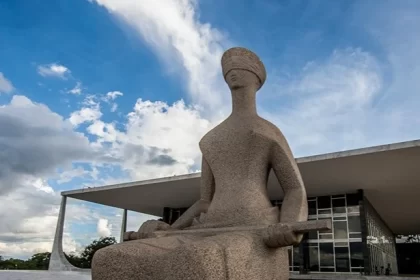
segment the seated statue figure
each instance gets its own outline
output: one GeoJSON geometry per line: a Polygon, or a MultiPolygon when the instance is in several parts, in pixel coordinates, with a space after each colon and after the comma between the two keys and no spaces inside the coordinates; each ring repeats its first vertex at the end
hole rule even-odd
{"type": "Polygon", "coordinates": [[[230,232],[206,236],[188,235],[175,235],[164,237],[150,238],[155,230],[168,230],[203,229],[227,227],[266,225],[306,221],[308,216],[306,191],[297,165],[285,137],[276,126],[259,116],[256,109],[256,93],[267,79],[265,67],[256,54],[244,48],[231,48],[222,55],[222,72],[232,94],[232,112],[227,118],[203,137],[199,144],[202,156],[200,199],[191,207],[173,224],[169,225],[161,221],[146,221],[138,231],[127,237],[128,241],[101,249],[94,256],[92,264],[92,280],[121,279],[145,279],[161,280],[176,279],[219,280],[223,279],[254,280],[289,279],[289,267],[287,246],[296,245],[301,241],[303,235],[293,232],[287,225],[280,231],[273,231],[270,236],[254,232],[230,232]],[[284,193],[284,200],[280,211],[271,204],[267,191],[268,175],[273,170],[284,193]]]}

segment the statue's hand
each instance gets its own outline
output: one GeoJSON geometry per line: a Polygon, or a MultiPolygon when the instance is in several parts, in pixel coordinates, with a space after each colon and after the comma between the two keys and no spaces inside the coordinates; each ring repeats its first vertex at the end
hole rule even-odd
{"type": "Polygon", "coordinates": [[[264,231],[263,236],[264,243],[269,247],[274,248],[293,246],[297,245],[301,242],[303,235],[301,234],[297,234],[291,230],[291,228],[286,224],[278,224],[274,225],[271,225],[264,231]]]}
{"type": "Polygon", "coordinates": [[[137,239],[140,239],[154,237],[153,233],[156,231],[168,230],[172,229],[170,225],[164,222],[156,220],[148,220],[142,224],[140,228],[137,232],[137,239]]]}

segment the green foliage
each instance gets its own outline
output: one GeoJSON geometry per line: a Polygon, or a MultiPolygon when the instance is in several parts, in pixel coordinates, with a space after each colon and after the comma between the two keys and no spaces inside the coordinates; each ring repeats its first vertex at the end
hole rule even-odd
{"type": "MultiPolygon", "coordinates": [[[[11,258],[9,259],[4,259],[4,257],[0,256],[0,269],[4,269],[37,270],[48,270],[49,262],[51,254],[50,252],[44,252],[35,254],[27,260],[23,260],[11,258]]],[[[72,254],[65,254],[68,261],[73,265],[80,268],[91,268],[91,262],[94,255],[96,251],[107,246],[117,243],[115,237],[106,237],[96,240],[92,241],[92,243],[85,247],[83,251],[80,256],[72,254]]]]}

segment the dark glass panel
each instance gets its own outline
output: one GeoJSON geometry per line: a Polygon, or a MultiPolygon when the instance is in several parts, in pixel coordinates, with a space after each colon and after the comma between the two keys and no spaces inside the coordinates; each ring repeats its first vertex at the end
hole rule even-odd
{"type": "Polygon", "coordinates": [[[317,214],[316,201],[309,201],[308,204],[308,214],[311,215],[315,215],[317,214]]]}
{"type": "Polygon", "coordinates": [[[319,243],[320,257],[320,266],[334,266],[334,252],[333,243],[319,243]]]}
{"type": "Polygon", "coordinates": [[[362,234],[360,233],[349,233],[349,238],[362,238],[362,234]]]}
{"type": "Polygon", "coordinates": [[[319,267],[318,252],[318,246],[309,246],[309,261],[310,271],[319,271],[319,267]]]}
{"type": "Polygon", "coordinates": [[[310,231],[308,234],[308,239],[318,239],[318,231],[310,231]]]}
{"type": "Polygon", "coordinates": [[[318,214],[323,215],[324,214],[329,215],[327,214],[331,214],[331,209],[318,209],[318,214]]]}
{"type": "Polygon", "coordinates": [[[293,266],[299,266],[300,264],[300,254],[299,247],[297,246],[295,247],[293,247],[293,266]]]}
{"type": "Polygon", "coordinates": [[[331,234],[319,234],[319,239],[333,239],[333,235],[331,234]]]}
{"type": "Polygon", "coordinates": [[[342,221],[334,221],[333,225],[334,229],[334,239],[346,239],[348,238],[347,231],[347,223],[342,221]]]}
{"type": "Polygon", "coordinates": [[[352,267],[363,267],[364,265],[363,257],[362,244],[361,242],[351,242],[350,245],[351,266],[352,267]]]}
{"type": "Polygon", "coordinates": [[[346,217],[334,217],[333,219],[337,221],[345,221],[346,219],[346,217]]]}
{"type": "Polygon", "coordinates": [[[330,268],[322,267],[320,269],[321,272],[333,272],[336,270],[332,267],[330,268]]]}
{"type": "Polygon", "coordinates": [[[288,250],[289,262],[289,266],[292,266],[292,248],[289,248],[288,250]]]}
{"type": "Polygon", "coordinates": [[[321,196],[319,197],[318,198],[318,209],[327,208],[331,208],[331,200],[330,196],[321,196]]]}
{"type": "Polygon", "coordinates": [[[344,197],[343,199],[334,199],[332,200],[333,208],[333,213],[338,213],[336,214],[342,213],[346,213],[346,205],[344,197]]]}
{"type": "Polygon", "coordinates": [[[349,194],[345,195],[347,196],[347,206],[357,206],[359,205],[360,195],[357,193],[353,194],[349,194]]]}
{"type": "Polygon", "coordinates": [[[335,255],[336,271],[339,272],[350,272],[349,250],[348,248],[349,247],[336,247],[335,250],[335,255]]]}
{"type": "Polygon", "coordinates": [[[348,216],[348,222],[349,232],[361,232],[361,229],[360,216],[348,216]]]}

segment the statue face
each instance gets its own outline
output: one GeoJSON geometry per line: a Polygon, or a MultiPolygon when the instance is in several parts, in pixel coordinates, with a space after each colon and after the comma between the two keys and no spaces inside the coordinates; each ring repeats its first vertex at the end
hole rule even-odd
{"type": "Polygon", "coordinates": [[[230,89],[232,90],[240,88],[245,87],[256,85],[258,86],[260,82],[259,78],[253,73],[249,71],[245,70],[238,69],[234,69],[230,71],[229,71],[227,75],[226,76],[226,81],[230,89]]]}

